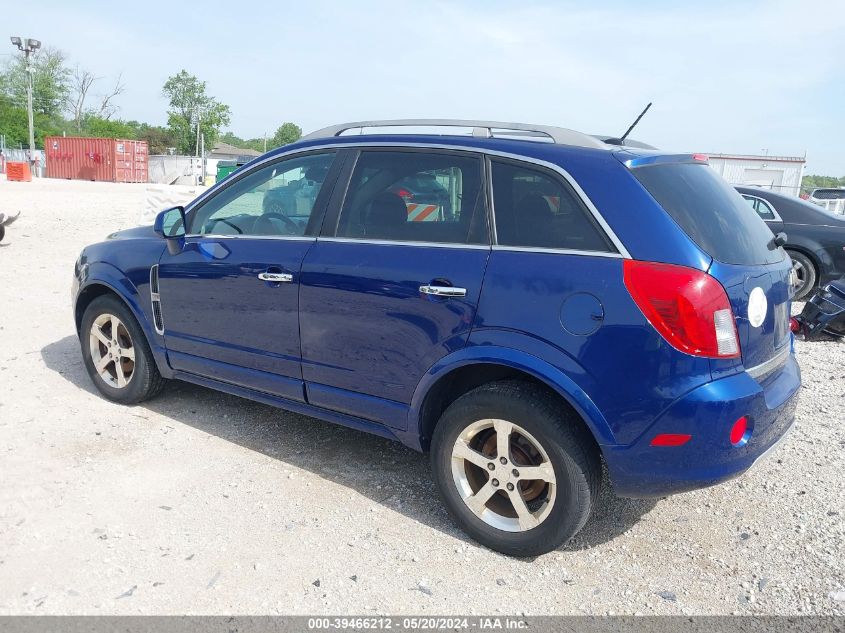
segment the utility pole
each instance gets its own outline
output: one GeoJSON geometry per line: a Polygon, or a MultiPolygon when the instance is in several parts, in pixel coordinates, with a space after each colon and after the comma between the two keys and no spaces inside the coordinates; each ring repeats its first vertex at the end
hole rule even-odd
{"type": "Polygon", "coordinates": [[[263,141],[263,150],[265,154],[267,150],[267,134],[265,130],[264,134],[263,141]]]}
{"type": "Polygon", "coordinates": [[[30,38],[23,39],[19,37],[13,36],[10,39],[12,44],[25,54],[26,69],[28,77],[27,92],[28,117],[29,131],[29,140],[30,158],[32,159],[35,149],[34,134],[33,95],[33,71],[29,56],[41,47],[41,41],[30,38]]]}

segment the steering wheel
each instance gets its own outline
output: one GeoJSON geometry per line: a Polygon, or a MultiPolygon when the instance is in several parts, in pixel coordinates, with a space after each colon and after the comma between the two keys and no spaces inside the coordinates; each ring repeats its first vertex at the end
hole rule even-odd
{"type": "Polygon", "coordinates": [[[210,227],[217,223],[223,223],[236,230],[238,234],[243,234],[243,230],[237,226],[233,223],[224,218],[214,218],[209,221],[211,222],[210,227]]]}
{"type": "Polygon", "coordinates": [[[276,212],[269,212],[261,215],[259,221],[265,219],[278,219],[282,221],[291,232],[290,235],[295,235],[299,233],[300,229],[299,225],[284,214],[276,212]]]}

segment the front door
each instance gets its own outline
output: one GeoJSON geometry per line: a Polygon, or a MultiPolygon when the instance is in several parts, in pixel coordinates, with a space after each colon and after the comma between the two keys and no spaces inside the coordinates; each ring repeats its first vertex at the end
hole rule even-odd
{"type": "Polygon", "coordinates": [[[283,159],[249,170],[211,197],[188,210],[188,231],[182,251],[176,254],[164,253],[159,263],[159,283],[165,342],[172,368],[296,400],[303,400],[298,312],[300,270],[304,256],[313,245],[318,232],[330,182],[334,177],[334,152],[322,152],[283,159]]]}
{"type": "Polygon", "coordinates": [[[310,403],[368,419],[400,429],[406,426],[408,405],[421,378],[442,357],[465,346],[474,320],[489,251],[481,158],[469,153],[363,150],[357,159],[344,197],[338,186],[337,200],[344,199],[339,213],[328,213],[321,238],[307,254],[303,265],[300,298],[303,374],[310,403]]]}

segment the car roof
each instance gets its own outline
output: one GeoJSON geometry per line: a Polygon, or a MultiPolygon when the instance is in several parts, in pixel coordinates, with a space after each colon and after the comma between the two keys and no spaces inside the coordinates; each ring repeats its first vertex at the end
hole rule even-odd
{"type": "Polygon", "coordinates": [[[366,146],[389,147],[434,147],[473,150],[496,154],[514,155],[556,163],[561,156],[588,156],[612,160],[616,157],[623,161],[643,157],[665,155],[665,152],[626,146],[605,145],[604,148],[575,146],[542,141],[500,137],[486,138],[465,135],[429,134],[363,134],[311,139],[305,139],[275,149],[262,156],[261,161],[273,156],[299,150],[312,149],[323,147],[366,146]]]}

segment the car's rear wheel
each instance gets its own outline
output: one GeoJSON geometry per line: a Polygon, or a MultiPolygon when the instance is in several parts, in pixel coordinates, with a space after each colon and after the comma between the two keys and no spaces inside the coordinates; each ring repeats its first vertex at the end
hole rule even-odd
{"type": "Polygon", "coordinates": [[[435,430],[431,455],[434,477],[448,510],[462,529],[486,547],[514,556],[534,556],[553,550],[572,538],[585,524],[599,492],[601,475],[598,450],[585,428],[561,402],[536,385],[514,380],[484,385],[462,396],[445,411],[435,430]]]}
{"type": "Polygon", "coordinates": [[[795,287],[794,301],[802,300],[807,297],[816,285],[817,277],[815,266],[811,259],[802,253],[797,251],[790,250],[788,253],[793,263],[793,268],[797,281],[795,287]]]}
{"type": "Polygon", "coordinates": [[[145,337],[135,317],[124,303],[115,297],[106,295],[94,299],[84,312],[81,324],[80,335],[81,348],[86,369],[98,390],[109,400],[126,404],[136,403],[154,396],[161,390],[164,382],[156,366],[145,337]]]}

